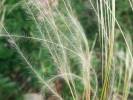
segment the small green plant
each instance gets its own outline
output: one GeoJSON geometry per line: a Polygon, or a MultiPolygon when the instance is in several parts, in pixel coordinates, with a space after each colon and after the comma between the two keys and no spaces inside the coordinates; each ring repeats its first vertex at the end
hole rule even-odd
{"type": "Polygon", "coordinates": [[[11,99],[22,100],[23,99],[22,94],[19,94],[18,96],[17,91],[20,91],[14,88],[19,87],[16,83],[11,81],[9,77],[5,77],[2,75],[0,75],[0,99],[5,100],[9,100],[10,97],[10,99],[13,98],[11,99]],[[15,95],[17,96],[14,96],[15,95]]]}

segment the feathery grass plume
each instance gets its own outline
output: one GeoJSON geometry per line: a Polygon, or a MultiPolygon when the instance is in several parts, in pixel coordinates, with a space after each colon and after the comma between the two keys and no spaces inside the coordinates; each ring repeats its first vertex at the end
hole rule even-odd
{"type": "MultiPolygon", "coordinates": [[[[25,36],[15,35],[9,34],[5,27],[3,25],[2,20],[0,23],[3,28],[7,34],[0,34],[4,37],[9,37],[12,43],[18,52],[32,71],[42,84],[42,91],[46,93],[44,93],[44,98],[47,92],[51,93],[56,99],[63,100],[68,96],[73,100],[109,100],[117,100],[120,95],[121,99],[124,100],[128,99],[128,95],[130,95],[131,79],[133,68],[129,66],[133,66],[132,49],[131,39],[128,37],[126,38],[118,22],[115,17],[115,0],[97,0],[95,1],[89,0],[95,12],[98,19],[99,36],[101,49],[102,49],[101,56],[102,61],[101,68],[102,77],[99,79],[103,81],[101,86],[99,86],[99,81],[97,77],[101,76],[95,71],[95,69],[92,65],[93,56],[95,56],[95,52],[93,44],[91,51],[88,42],[88,41],[83,30],[74,14],[73,7],[72,9],[70,0],[44,0],[42,3],[42,0],[31,0],[27,1],[25,0],[25,8],[27,8],[27,12],[31,15],[31,17],[34,21],[38,31],[37,33],[33,33],[31,37],[25,36]],[[34,67],[23,53],[19,47],[16,43],[15,38],[19,38],[30,39],[34,40],[39,41],[44,49],[48,51],[50,55],[54,65],[54,69],[57,69],[57,73],[49,79],[43,79],[42,77],[34,67]],[[119,29],[126,43],[126,48],[126,54],[124,50],[119,51],[116,47],[115,41],[115,24],[117,24],[119,29]],[[53,82],[58,79],[61,79],[65,81],[65,86],[69,88],[65,96],[57,90],[58,89],[53,88],[53,82]],[[77,87],[80,83],[82,89],[79,93],[77,87]],[[79,70],[78,73],[74,70],[76,69],[79,70]],[[120,54],[118,54],[122,52],[123,56],[120,54]]],[[[96,59],[100,59],[97,56],[96,59]]],[[[96,40],[94,40],[95,45],[96,40]]]]}
{"type": "MultiPolygon", "coordinates": [[[[38,20],[39,19],[36,19],[31,7],[30,9],[29,5],[27,5],[28,8],[30,13],[35,21],[41,36],[43,40],[51,41],[53,44],[47,42],[43,43],[44,48],[47,48],[51,55],[56,67],[57,67],[59,76],[61,74],[64,81],[65,79],[65,81],[69,88],[73,99],[76,100],[74,99],[78,100],[79,99],[77,91],[75,87],[74,77],[72,76],[67,76],[70,75],[74,75],[80,78],[84,88],[84,93],[83,98],[89,100],[91,92],[94,94],[96,93],[97,89],[96,87],[94,88],[91,87],[91,83],[90,82],[91,78],[90,76],[94,74],[96,79],[96,77],[95,72],[92,67],[90,63],[90,61],[91,57],[87,39],[86,38],[85,34],[82,28],[77,20],[74,16],[74,14],[70,5],[70,1],[64,1],[66,0],[59,1],[61,5],[61,8],[57,6],[53,7],[52,4],[55,2],[52,0],[46,0],[47,5],[43,6],[43,5],[39,0],[35,0],[30,2],[30,6],[34,8],[38,13],[37,15],[41,16],[41,25],[38,20]],[[73,59],[75,62],[79,62],[77,64],[77,68],[81,69],[80,70],[79,76],[78,76],[71,70],[72,68],[71,60],[73,59]],[[64,74],[65,72],[66,74],[66,75],[64,74]],[[92,70],[94,71],[89,71],[92,70]]],[[[94,98],[96,97],[91,96],[94,98]]]]}
{"type": "MultiPolygon", "coordinates": [[[[65,81],[69,88],[73,99],[79,100],[77,99],[79,99],[77,91],[75,87],[75,83],[74,78],[78,78],[81,82],[84,89],[84,93],[83,98],[87,99],[89,100],[90,98],[91,90],[95,95],[91,97],[95,98],[96,94],[97,88],[92,88],[91,85],[90,80],[94,80],[90,77],[91,74],[95,76],[96,78],[95,72],[91,66],[90,61],[91,57],[87,40],[83,30],[76,18],[75,18],[69,1],[66,1],[62,0],[61,5],[62,3],[62,8],[64,5],[64,9],[56,7],[53,8],[53,5],[52,5],[46,0],[47,6],[43,6],[41,2],[38,0],[34,0],[36,1],[25,2],[29,13],[32,15],[33,20],[34,20],[40,34],[41,35],[36,35],[39,36],[35,38],[31,37],[12,35],[11,36],[1,22],[1,24],[7,34],[5,35],[0,35],[2,36],[6,36],[10,38],[12,42],[12,43],[18,52],[22,57],[27,64],[35,74],[44,86],[44,89],[48,89],[51,93],[57,97],[57,98],[62,100],[62,97],[49,85],[47,84],[50,84],[51,80],[45,82],[37,72],[32,65],[28,60],[16,43],[13,37],[17,37],[31,39],[41,40],[42,46],[49,51],[54,62],[58,70],[58,75],[57,75],[51,79],[53,79],[61,77],[65,81]],[[71,59],[75,60],[74,61],[74,62],[78,62],[76,67],[80,69],[80,73],[78,75],[74,73],[71,67],[71,59]],[[34,14],[34,10],[35,11],[39,12],[37,14],[41,16],[43,18],[39,21],[34,14]]],[[[54,3],[52,0],[49,2],[54,3]]]]}
{"type": "MultiPolygon", "coordinates": [[[[77,64],[77,68],[81,69],[78,77],[81,77],[82,81],[81,79],[84,89],[84,93],[83,98],[87,99],[89,100],[91,92],[95,95],[91,97],[95,98],[96,94],[97,89],[97,85],[95,85],[95,88],[92,88],[91,85],[90,80],[92,80],[90,76],[90,75],[94,75],[96,79],[96,77],[95,72],[92,67],[90,63],[91,56],[89,50],[88,42],[85,35],[83,30],[76,18],[75,18],[69,1],[63,1],[65,0],[60,1],[61,6],[62,8],[56,6],[54,7],[51,5],[54,1],[51,0],[47,1],[47,6],[43,6],[39,0],[35,0],[37,1],[31,1],[29,4],[37,11],[39,16],[41,16],[41,25],[38,20],[39,19],[36,19],[34,14],[31,8],[26,4],[30,13],[35,21],[41,36],[43,40],[51,41],[54,45],[50,43],[47,42],[43,44],[44,48],[47,48],[51,55],[54,62],[58,69],[59,75],[61,74],[63,79],[67,84],[70,89],[71,94],[73,99],[79,100],[77,99],[79,99],[77,91],[75,87],[74,77],[72,76],[71,77],[67,75],[74,75],[77,76],[71,69],[72,66],[71,63],[72,58],[75,62],[79,62],[77,64]],[[64,75],[62,74],[66,73],[66,75],[64,75]],[[50,4],[49,1],[50,2],[52,3],[50,4]]],[[[94,83],[96,84],[98,82],[94,82],[93,85],[94,83]]]]}

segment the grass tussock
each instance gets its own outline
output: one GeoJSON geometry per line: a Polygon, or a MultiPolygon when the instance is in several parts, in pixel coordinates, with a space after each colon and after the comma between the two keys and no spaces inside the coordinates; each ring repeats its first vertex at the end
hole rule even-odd
{"type": "MultiPolygon", "coordinates": [[[[30,15],[30,19],[34,20],[35,24],[35,28],[37,29],[37,33],[35,33],[31,36],[14,35],[9,33],[3,25],[4,21],[2,19],[0,23],[3,29],[6,34],[0,34],[1,37],[5,37],[9,38],[13,46],[20,55],[30,69],[39,80],[42,85],[42,93],[46,99],[47,97],[47,92],[52,94],[55,97],[60,100],[64,100],[68,96],[73,100],[120,100],[127,100],[129,96],[132,96],[130,89],[132,86],[132,80],[131,82],[132,76],[133,67],[132,46],[132,41],[130,37],[125,35],[116,18],[115,4],[115,0],[95,0],[97,1],[88,0],[92,7],[97,17],[98,27],[98,38],[96,37],[92,45],[89,44],[84,31],[78,20],[75,16],[73,9],[69,0],[46,0],[44,3],[40,0],[31,0],[27,1],[24,1],[26,10],[30,15]],[[40,75],[35,67],[28,59],[20,48],[17,43],[17,38],[29,39],[41,43],[42,48],[49,52],[50,58],[53,61],[54,69],[56,69],[56,74],[52,76],[46,80],[40,75]],[[57,89],[53,88],[53,84],[56,79],[60,79],[65,82],[65,86],[67,87],[69,92],[64,94],[67,95],[62,97],[62,93],[57,91],[57,89]],[[116,38],[116,27],[118,27],[123,38],[125,42],[124,50],[118,51],[119,44],[116,38]],[[95,45],[96,41],[100,41],[99,44],[101,49],[100,56],[100,61],[96,53],[95,49],[95,45]],[[98,67],[91,62],[97,58],[100,62],[98,63],[100,71],[100,73],[97,71],[98,67]],[[78,87],[80,83],[81,90],[78,90],[78,87]],[[73,69],[79,69],[78,73],[73,69]]],[[[129,0],[131,7],[132,9],[132,2],[133,1],[129,0]]]]}

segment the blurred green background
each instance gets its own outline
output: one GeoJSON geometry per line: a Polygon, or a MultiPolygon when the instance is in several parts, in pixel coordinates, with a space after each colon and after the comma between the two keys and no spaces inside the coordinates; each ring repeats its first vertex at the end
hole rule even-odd
{"type": "MultiPolygon", "coordinates": [[[[21,57],[19,57],[16,51],[12,47],[9,40],[5,38],[0,38],[0,100],[23,100],[23,94],[30,93],[39,92],[39,88],[37,79],[32,75],[26,66],[24,62],[22,62],[21,57]]],[[[0,0],[0,20],[4,22],[6,28],[10,33],[18,35],[20,34],[22,35],[31,36],[33,31],[34,31],[34,23],[29,17],[22,5],[22,0],[0,0]]],[[[89,43],[92,43],[98,28],[97,25],[97,20],[95,15],[91,6],[89,5],[88,0],[77,0],[73,0],[73,8],[75,12],[77,17],[82,25],[86,33],[89,43]]],[[[35,61],[33,63],[40,67],[40,73],[42,73],[43,71],[44,77],[49,75],[49,73],[52,73],[52,66],[51,61],[47,60],[48,56],[47,52],[44,52],[40,47],[39,43],[38,43],[34,41],[22,40],[18,40],[19,44],[21,47],[25,52],[25,53],[30,54],[31,61],[35,61]],[[43,66],[45,66],[45,70],[44,68],[43,66]]],[[[116,0],[116,17],[120,23],[121,26],[124,31],[128,32],[132,36],[133,36],[132,31],[133,33],[133,13],[129,5],[129,4],[128,0],[116,0]]],[[[100,48],[97,46],[96,44],[96,48],[100,48]]]]}

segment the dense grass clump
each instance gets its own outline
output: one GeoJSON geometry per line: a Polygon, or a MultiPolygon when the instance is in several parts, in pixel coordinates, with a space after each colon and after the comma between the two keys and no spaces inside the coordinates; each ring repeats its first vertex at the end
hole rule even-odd
{"type": "MultiPolygon", "coordinates": [[[[89,38],[87,38],[85,32],[77,18],[71,0],[35,0],[25,0],[24,3],[25,3],[24,7],[29,15],[29,18],[35,22],[34,30],[30,36],[18,35],[10,34],[4,26],[4,22],[2,21],[0,22],[2,29],[2,31],[7,34],[0,34],[2,38],[3,37],[8,38],[13,48],[17,49],[16,50],[35,77],[37,77],[41,85],[42,94],[46,100],[49,100],[49,98],[54,98],[58,100],[120,100],[125,100],[133,98],[132,93],[132,76],[133,68],[132,45],[132,41],[131,37],[124,32],[119,23],[116,17],[116,0],[90,0],[86,1],[91,5],[93,12],[97,19],[97,26],[96,28],[98,31],[92,43],[89,43],[89,38]],[[27,57],[28,54],[21,50],[21,46],[17,42],[18,39],[36,41],[42,49],[42,51],[47,52],[50,62],[52,62],[51,69],[52,71],[47,78],[44,76],[43,72],[38,71],[40,67],[33,62],[30,57],[27,57]],[[120,40],[117,38],[123,38],[120,40]],[[122,46],[120,46],[122,41],[122,46]]],[[[129,0],[131,7],[133,2],[129,0]]],[[[47,66],[43,66],[44,68],[47,66]]]]}

